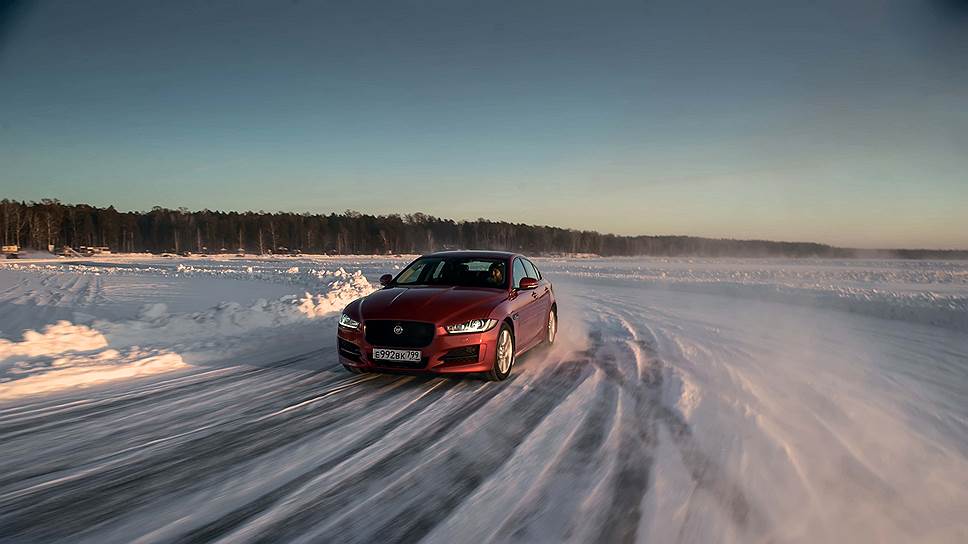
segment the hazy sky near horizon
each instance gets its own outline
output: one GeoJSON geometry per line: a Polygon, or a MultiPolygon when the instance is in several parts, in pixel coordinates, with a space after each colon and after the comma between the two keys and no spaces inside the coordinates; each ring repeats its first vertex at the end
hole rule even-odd
{"type": "Polygon", "coordinates": [[[671,234],[817,241],[847,246],[968,248],[968,3],[963,1],[835,0],[818,1],[476,2],[457,1],[204,2],[96,1],[0,3],[0,197],[111,204],[121,209],[148,209],[152,206],[326,212],[350,209],[373,213],[426,213],[459,219],[488,218],[633,234],[671,234]]]}

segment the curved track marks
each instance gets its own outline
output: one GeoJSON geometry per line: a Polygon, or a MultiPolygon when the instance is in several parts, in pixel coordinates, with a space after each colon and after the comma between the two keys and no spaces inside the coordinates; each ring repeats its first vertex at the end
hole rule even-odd
{"type": "MultiPolygon", "coordinates": [[[[833,423],[849,418],[849,411],[823,397],[825,382],[808,380],[818,372],[790,367],[778,379],[768,380],[770,357],[789,345],[789,338],[766,331],[752,337],[728,319],[708,317],[703,308],[650,303],[618,292],[594,294],[577,290],[570,303],[563,296],[562,342],[522,358],[508,382],[384,375],[350,375],[334,364],[328,348],[252,367],[202,368],[176,375],[0,408],[0,541],[66,540],[94,542],[212,542],[338,541],[342,542],[569,541],[608,542],[719,540],[730,541],[795,540],[814,531],[792,532],[777,521],[814,503],[772,504],[758,476],[757,460],[804,498],[816,493],[792,441],[782,442],[784,399],[766,388],[795,392],[811,407],[792,431],[817,423],[853,479],[871,502],[888,495],[899,514],[910,514],[885,477],[861,457],[849,457],[851,443],[833,423]],[[709,410],[729,413],[727,418],[709,417],[709,410]],[[725,430],[708,424],[727,421],[725,430]]],[[[945,363],[935,369],[938,384],[958,370],[962,352],[948,344],[945,363]]],[[[934,355],[930,342],[908,344],[912,360],[934,355]]],[[[885,383],[902,387],[912,376],[900,371],[885,383]]],[[[822,339],[835,349],[852,347],[837,335],[822,339]]]]}
{"type": "MultiPolygon", "coordinates": [[[[556,506],[582,518],[560,526],[560,538],[633,542],[643,517],[640,506],[649,489],[660,425],[667,425],[686,452],[689,448],[689,428],[661,403],[662,367],[650,343],[640,339],[620,316],[604,314],[605,321],[593,322],[589,345],[583,351],[541,350],[521,360],[514,378],[504,383],[378,375],[348,376],[336,369],[301,371],[294,364],[325,355],[320,350],[256,367],[206,370],[83,399],[37,402],[0,411],[0,437],[22,454],[37,445],[49,448],[43,460],[21,466],[0,460],[0,534],[29,539],[125,540],[136,526],[151,540],[205,542],[221,539],[264,542],[308,538],[337,538],[346,542],[413,541],[434,536],[437,527],[485,487],[502,486],[503,469],[512,459],[541,473],[528,497],[507,511],[488,536],[503,540],[527,540],[546,530],[556,506]],[[575,416],[561,407],[567,402],[582,413],[554,460],[521,458],[521,444],[554,438],[535,431],[575,416]],[[171,505],[184,498],[192,505],[214,488],[226,496],[225,504],[193,511],[171,505]],[[285,459],[296,461],[294,468],[270,468],[275,474],[254,487],[246,481],[285,459]],[[572,396],[591,378],[595,395],[572,396]],[[561,483],[573,482],[575,494],[561,497],[561,483]],[[309,456],[289,452],[315,451],[309,456]]],[[[704,462],[694,451],[683,458],[704,462]]],[[[707,462],[699,472],[712,473],[707,462]]]]}

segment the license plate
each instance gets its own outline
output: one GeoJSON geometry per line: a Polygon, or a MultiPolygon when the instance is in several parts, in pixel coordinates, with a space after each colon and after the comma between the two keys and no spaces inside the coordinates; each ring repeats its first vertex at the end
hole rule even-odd
{"type": "Polygon", "coordinates": [[[407,362],[421,362],[421,352],[418,350],[404,350],[380,348],[374,348],[373,351],[372,359],[377,360],[381,360],[407,362]]]}

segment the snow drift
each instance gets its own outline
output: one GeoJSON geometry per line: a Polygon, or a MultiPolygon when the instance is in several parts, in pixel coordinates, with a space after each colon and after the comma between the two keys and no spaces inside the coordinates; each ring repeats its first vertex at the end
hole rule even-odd
{"type": "Polygon", "coordinates": [[[60,321],[39,331],[27,330],[19,342],[0,339],[0,400],[82,386],[182,369],[186,366],[182,354],[193,351],[197,359],[205,359],[205,352],[226,353],[247,346],[238,338],[272,335],[261,329],[301,324],[309,320],[333,315],[351,301],[372,291],[373,287],[360,271],[349,273],[341,268],[328,275],[330,279],[322,292],[286,296],[272,301],[261,299],[249,307],[228,301],[206,311],[184,314],[170,313],[162,302],[143,306],[137,319],[115,322],[98,320],[88,325],[60,321]]]}

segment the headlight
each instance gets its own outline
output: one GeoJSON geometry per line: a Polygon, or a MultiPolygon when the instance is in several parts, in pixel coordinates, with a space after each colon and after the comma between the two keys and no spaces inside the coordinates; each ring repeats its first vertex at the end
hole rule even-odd
{"type": "Polygon", "coordinates": [[[346,313],[342,313],[339,319],[339,326],[349,329],[357,330],[360,326],[359,322],[349,317],[346,313]]]}
{"type": "Polygon", "coordinates": [[[450,334],[473,333],[479,333],[492,329],[497,322],[492,319],[476,319],[464,323],[446,326],[445,329],[450,334]]]}

